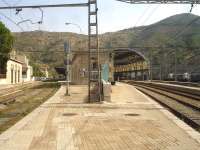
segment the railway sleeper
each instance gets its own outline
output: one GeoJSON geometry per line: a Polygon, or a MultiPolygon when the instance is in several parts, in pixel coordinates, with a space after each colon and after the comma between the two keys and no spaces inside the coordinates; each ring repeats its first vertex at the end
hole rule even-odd
{"type": "Polygon", "coordinates": [[[13,104],[15,101],[16,103],[16,98],[25,94],[22,92],[18,92],[20,93],[16,93],[15,95],[6,96],[8,97],[2,98],[0,100],[0,104],[6,105],[13,104]]]}
{"type": "Polygon", "coordinates": [[[12,97],[14,98],[3,100],[5,101],[1,103],[5,105],[13,104],[16,100],[16,98],[12,97]]]}

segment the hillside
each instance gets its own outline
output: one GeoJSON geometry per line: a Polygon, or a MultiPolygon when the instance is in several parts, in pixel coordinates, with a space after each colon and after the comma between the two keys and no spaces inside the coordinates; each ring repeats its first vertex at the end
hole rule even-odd
{"type": "Polygon", "coordinates": [[[83,35],[80,35],[72,33],[67,33],[49,32],[36,31],[32,32],[14,33],[15,39],[14,48],[19,52],[25,54],[30,58],[31,62],[31,63],[46,64],[50,66],[52,72],[53,70],[54,72],[54,67],[63,65],[64,55],[64,42],[69,41],[70,41],[73,48],[73,50],[80,50],[80,48],[86,46],[87,42],[87,36],[83,35]]]}
{"type": "MultiPolygon", "coordinates": [[[[100,47],[141,47],[136,49],[143,52],[148,57],[151,50],[153,56],[154,64],[158,65],[165,52],[175,49],[177,50],[178,62],[181,64],[191,57],[197,55],[199,50],[193,47],[200,47],[200,17],[189,13],[175,15],[160,21],[152,25],[139,27],[122,30],[117,32],[107,33],[100,35],[100,47]],[[155,48],[152,47],[162,47],[164,48],[155,48]],[[153,48],[144,48],[146,47],[151,47],[153,48]]],[[[69,40],[71,41],[73,51],[74,50],[87,50],[87,36],[71,33],[44,32],[38,31],[33,32],[14,33],[15,39],[15,49],[27,54],[31,58],[32,62],[44,63],[50,65],[51,68],[63,65],[63,45],[64,41],[69,40]]],[[[196,59],[191,59],[193,60],[186,62],[189,64],[193,64],[198,63],[199,58],[197,56],[196,59]]]]}
{"type": "MultiPolygon", "coordinates": [[[[172,16],[154,24],[147,26],[132,28],[127,29],[119,31],[114,33],[102,35],[104,36],[109,35],[112,40],[116,45],[115,41],[117,41],[118,46],[123,45],[129,45],[130,47],[137,46],[150,46],[154,45],[159,46],[163,46],[168,43],[171,44],[179,45],[182,40],[186,41],[190,41],[194,39],[195,38],[199,39],[200,27],[200,17],[192,14],[184,13],[186,14],[181,14],[173,16],[172,16]],[[125,43],[120,43],[118,38],[122,38],[124,40],[120,41],[125,43]]],[[[198,44],[197,43],[193,43],[192,42],[193,46],[198,46],[198,44]]],[[[182,43],[180,44],[184,44],[186,43],[182,43]]]]}

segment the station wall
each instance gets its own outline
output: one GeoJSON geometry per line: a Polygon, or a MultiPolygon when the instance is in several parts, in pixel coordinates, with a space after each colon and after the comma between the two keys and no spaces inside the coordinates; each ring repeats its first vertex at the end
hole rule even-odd
{"type": "MultiPolygon", "coordinates": [[[[71,80],[72,84],[88,84],[88,54],[86,53],[82,53],[84,54],[78,54],[75,56],[74,57],[71,68],[71,80]]],[[[104,64],[109,64],[109,67],[111,63],[112,65],[112,60],[109,56],[109,53],[100,53],[100,63],[103,67],[104,64]]],[[[93,63],[94,67],[96,65],[95,62],[96,64],[95,60],[93,63]]],[[[95,72],[91,73],[95,76],[95,72]]],[[[113,75],[108,75],[111,76],[113,75]]]]}

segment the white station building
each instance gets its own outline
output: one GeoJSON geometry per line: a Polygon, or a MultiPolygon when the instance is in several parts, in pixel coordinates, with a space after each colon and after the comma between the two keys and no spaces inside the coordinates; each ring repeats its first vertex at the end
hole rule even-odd
{"type": "Polygon", "coordinates": [[[6,74],[2,77],[0,79],[0,84],[17,84],[19,83],[32,81],[33,70],[32,66],[29,65],[29,61],[25,55],[23,56],[18,56],[17,57],[16,52],[12,52],[11,55],[10,59],[7,62],[7,67],[6,74]]]}
{"type": "Polygon", "coordinates": [[[22,62],[19,61],[14,59],[9,59],[7,63],[7,69],[6,73],[5,78],[1,78],[0,80],[0,84],[14,84],[21,83],[22,81],[22,62]]]}

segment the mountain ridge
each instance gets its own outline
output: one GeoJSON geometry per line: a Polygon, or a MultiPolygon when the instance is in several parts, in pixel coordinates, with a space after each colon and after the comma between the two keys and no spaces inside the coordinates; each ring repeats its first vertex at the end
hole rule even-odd
{"type": "MultiPolygon", "coordinates": [[[[100,43],[100,47],[110,48],[111,47],[130,47],[139,46],[143,47],[148,46],[152,47],[161,46],[167,46],[172,45],[176,47],[180,46],[185,47],[200,46],[200,16],[195,15],[188,13],[184,13],[168,17],[156,23],[146,26],[134,27],[122,30],[115,32],[110,32],[99,35],[100,43]]],[[[42,63],[49,64],[51,68],[63,65],[63,59],[64,59],[62,51],[63,51],[63,43],[67,40],[71,40],[72,50],[87,50],[87,35],[83,35],[74,33],[55,32],[41,31],[32,31],[34,32],[13,33],[16,40],[14,45],[15,49],[20,51],[28,55],[32,62],[42,63]]],[[[177,48],[180,53],[178,53],[178,58],[183,60],[188,58],[182,54],[191,51],[187,54],[193,56],[198,52],[195,50],[190,50],[177,48]]],[[[143,52],[148,58],[150,49],[144,49],[142,47],[139,51],[143,52]]],[[[153,53],[156,56],[164,51],[160,49],[155,49],[153,53]]],[[[155,57],[155,63],[159,61],[155,57]]]]}

